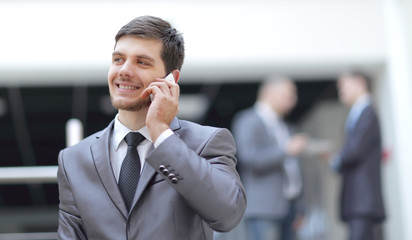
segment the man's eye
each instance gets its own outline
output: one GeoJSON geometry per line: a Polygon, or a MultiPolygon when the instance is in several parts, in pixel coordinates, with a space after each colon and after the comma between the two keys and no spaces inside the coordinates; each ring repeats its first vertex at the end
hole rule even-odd
{"type": "Polygon", "coordinates": [[[146,61],[148,60],[140,59],[138,59],[136,60],[137,64],[147,66],[151,65],[150,62],[146,61]]]}
{"type": "Polygon", "coordinates": [[[113,58],[113,62],[121,62],[123,60],[120,58],[113,58]]]}

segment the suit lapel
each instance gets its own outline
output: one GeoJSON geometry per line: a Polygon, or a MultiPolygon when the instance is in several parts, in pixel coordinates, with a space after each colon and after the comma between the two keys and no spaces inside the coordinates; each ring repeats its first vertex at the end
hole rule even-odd
{"type": "Polygon", "coordinates": [[[267,139],[269,139],[277,144],[279,144],[276,138],[273,127],[269,126],[268,125],[263,119],[261,115],[258,113],[256,109],[253,109],[255,118],[256,121],[259,122],[258,125],[262,125],[266,127],[260,129],[265,130],[267,131],[260,132],[256,132],[256,134],[258,134],[262,136],[267,136],[267,139]]]}
{"type": "Polygon", "coordinates": [[[359,114],[359,116],[355,119],[354,120],[350,127],[348,127],[345,129],[345,133],[347,137],[347,139],[350,138],[348,139],[352,138],[348,136],[354,136],[353,135],[357,133],[358,133],[357,129],[359,125],[366,117],[370,116],[369,112],[371,109],[372,108],[370,104],[366,106],[365,106],[359,114]]]}
{"type": "Polygon", "coordinates": [[[141,173],[141,176],[138,184],[137,187],[131,208],[133,209],[135,206],[135,205],[140,198],[144,191],[148,185],[150,181],[155,174],[156,173],[155,169],[150,166],[149,164],[145,163],[141,173]]]}
{"type": "MultiPolygon", "coordinates": [[[[142,170],[140,179],[135,194],[131,209],[133,209],[147,187],[150,181],[156,173],[156,171],[153,167],[146,163],[145,164],[142,170]]],[[[179,134],[175,132],[179,129],[180,129],[180,125],[178,119],[176,118],[175,117],[170,126],[170,128],[175,134],[179,136],[179,134]]],[[[150,152],[154,150],[154,149],[153,145],[149,151],[150,152]]]]}
{"type": "Polygon", "coordinates": [[[126,219],[128,214],[128,213],[124,202],[120,192],[110,163],[109,146],[109,141],[111,133],[113,126],[113,122],[104,130],[103,130],[101,135],[97,136],[97,140],[91,145],[91,150],[94,162],[99,176],[103,185],[106,190],[108,195],[119,210],[123,214],[126,219]]]}

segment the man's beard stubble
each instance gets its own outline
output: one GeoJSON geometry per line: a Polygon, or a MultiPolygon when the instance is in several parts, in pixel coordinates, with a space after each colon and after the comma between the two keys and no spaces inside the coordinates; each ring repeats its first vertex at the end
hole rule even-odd
{"type": "Polygon", "coordinates": [[[119,101],[114,101],[112,96],[110,96],[113,107],[118,110],[135,111],[139,111],[149,106],[150,106],[151,102],[150,98],[148,97],[144,99],[141,99],[135,102],[127,104],[128,103],[123,103],[119,101]]]}

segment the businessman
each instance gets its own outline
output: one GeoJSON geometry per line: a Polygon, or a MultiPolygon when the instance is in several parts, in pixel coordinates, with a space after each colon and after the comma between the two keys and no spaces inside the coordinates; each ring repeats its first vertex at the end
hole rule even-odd
{"type": "Polygon", "coordinates": [[[307,140],[305,135],[297,133],[285,122],[284,118],[293,108],[297,102],[296,85],[288,78],[271,77],[260,87],[256,104],[251,108],[241,111],[235,116],[232,127],[238,150],[238,155],[241,168],[241,174],[247,194],[248,201],[245,216],[246,229],[250,240],[270,240],[277,239],[288,240],[293,239],[292,224],[295,218],[296,204],[302,192],[302,178],[298,158],[305,148],[307,140]]]}
{"type": "Polygon", "coordinates": [[[182,36],[167,22],[159,18],[150,16],[143,16],[134,19],[120,29],[115,38],[115,44],[108,76],[108,86],[113,106],[118,109],[118,113],[107,128],[88,137],[75,146],[62,150],[59,154],[58,184],[60,197],[58,239],[93,239],[186,240],[212,240],[214,231],[228,231],[235,227],[242,218],[246,204],[246,200],[242,184],[236,171],[235,145],[232,136],[228,130],[200,125],[175,118],[178,110],[179,87],[177,83],[179,79],[184,57],[184,42],[182,36]],[[163,78],[171,72],[176,81],[170,83],[163,78]]]}
{"type": "Polygon", "coordinates": [[[348,224],[349,230],[349,240],[376,240],[374,230],[378,224],[382,223],[385,219],[385,214],[381,186],[381,169],[382,155],[380,129],[378,119],[374,110],[371,104],[370,94],[369,96],[371,82],[370,78],[363,73],[356,71],[352,71],[341,75],[338,82],[339,97],[342,103],[350,107],[350,111],[346,121],[345,131],[346,133],[344,144],[340,153],[333,159],[332,165],[342,176],[342,187],[340,203],[340,211],[342,220],[348,224]]]}

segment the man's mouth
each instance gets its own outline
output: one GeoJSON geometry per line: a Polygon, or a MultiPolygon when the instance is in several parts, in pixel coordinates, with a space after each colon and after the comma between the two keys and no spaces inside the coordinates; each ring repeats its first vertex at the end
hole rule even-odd
{"type": "Polygon", "coordinates": [[[121,89],[128,90],[136,90],[139,88],[137,87],[131,86],[119,85],[117,86],[121,89]]]}

